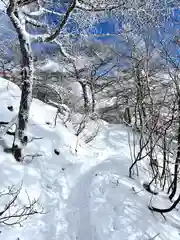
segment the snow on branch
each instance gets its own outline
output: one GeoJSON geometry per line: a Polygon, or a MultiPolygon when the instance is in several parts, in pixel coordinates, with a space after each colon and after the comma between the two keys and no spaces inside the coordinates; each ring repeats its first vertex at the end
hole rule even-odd
{"type": "Polygon", "coordinates": [[[47,42],[54,40],[59,34],[62,29],[65,25],[70,15],[73,11],[76,6],[76,0],[73,0],[69,7],[68,8],[59,26],[54,33],[45,39],[46,43],[47,42]]]}
{"type": "MultiPolygon", "coordinates": [[[[41,7],[40,10],[41,15],[44,13],[48,13],[53,14],[57,16],[61,17],[65,14],[61,13],[51,10],[41,7]]],[[[32,16],[35,14],[31,13],[32,16]]]]}
{"type": "Polygon", "coordinates": [[[50,10],[45,8],[40,5],[39,4],[39,9],[37,11],[29,12],[28,13],[25,9],[24,13],[30,17],[35,17],[42,16],[42,15],[47,13],[55,15],[59,17],[61,17],[65,14],[63,13],[57,12],[53,10],[50,10]]]}
{"type": "Polygon", "coordinates": [[[52,42],[56,43],[59,48],[60,52],[62,55],[62,56],[66,58],[71,62],[76,60],[76,58],[67,53],[67,52],[63,47],[61,42],[56,39],[52,42]]]}
{"type": "Polygon", "coordinates": [[[37,0],[18,0],[20,1],[15,1],[19,7],[24,7],[22,6],[28,5],[34,2],[37,2],[37,0]]]}
{"type": "MultiPolygon", "coordinates": [[[[89,11],[97,12],[106,11],[110,11],[116,9],[117,9],[124,6],[126,3],[126,1],[123,1],[122,3],[115,5],[117,4],[113,5],[107,4],[104,6],[98,7],[100,6],[93,6],[93,4],[87,3],[86,3],[83,1],[79,1],[81,0],[77,1],[76,7],[82,10],[89,11]]],[[[99,4],[97,5],[101,5],[103,4],[99,4]]]]}
{"type": "Polygon", "coordinates": [[[5,6],[7,6],[7,4],[6,0],[0,0],[0,7],[2,4],[3,8],[5,6]]]}
{"type": "Polygon", "coordinates": [[[38,21],[27,16],[25,18],[26,23],[28,23],[36,27],[42,27],[46,28],[47,26],[47,25],[38,21]]]}
{"type": "MultiPolygon", "coordinates": [[[[102,2],[104,4],[98,3],[94,6],[93,4],[83,1],[79,0],[74,0],[72,1],[64,14],[51,10],[49,10],[41,6],[41,4],[36,0],[22,0],[17,2],[14,0],[10,0],[10,3],[8,9],[13,13],[22,13],[24,20],[25,23],[28,23],[35,27],[42,27],[47,29],[47,33],[45,34],[38,34],[34,35],[29,33],[29,37],[31,41],[40,42],[51,42],[54,40],[56,40],[62,29],[63,29],[67,22],[74,9],[77,8],[86,11],[91,11],[95,12],[107,10],[108,11],[125,6],[125,2],[110,4],[106,2],[102,2]],[[48,13],[53,14],[61,18],[60,19],[59,25],[52,33],[48,27],[48,24],[42,23],[40,21],[33,19],[33,16],[42,16],[44,13],[48,13]],[[29,12],[29,10],[23,9],[19,9],[19,7],[29,4],[35,2],[36,2],[38,6],[38,11],[29,12]]],[[[15,14],[11,14],[14,19],[14,20],[18,21],[20,19],[16,18],[15,14]]]]}
{"type": "MultiPolygon", "coordinates": [[[[30,39],[33,41],[42,42],[51,42],[56,39],[65,25],[70,15],[73,11],[76,6],[76,0],[73,0],[73,1],[68,8],[66,12],[63,16],[62,20],[61,20],[59,25],[55,31],[54,33],[50,33],[49,29],[47,34],[39,35],[30,35],[30,39]]],[[[48,10],[45,9],[40,7],[40,11],[35,14],[39,14],[44,12],[51,13],[58,15],[62,17],[61,13],[60,15],[56,12],[48,10]]],[[[37,25],[39,26],[38,22],[35,21],[37,20],[32,20],[32,25],[38,24],[37,25]]],[[[29,16],[29,18],[27,18],[28,22],[30,22],[31,21],[29,16]]],[[[46,26],[48,30],[48,26],[46,25],[44,25],[44,27],[46,26]]],[[[30,14],[28,14],[29,15],[30,17],[30,14]]]]}
{"type": "Polygon", "coordinates": [[[12,118],[12,119],[0,133],[0,138],[2,138],[13,125],[17,124],[17,121],[18,117],[16,114],[16,116],[12,118]]]}

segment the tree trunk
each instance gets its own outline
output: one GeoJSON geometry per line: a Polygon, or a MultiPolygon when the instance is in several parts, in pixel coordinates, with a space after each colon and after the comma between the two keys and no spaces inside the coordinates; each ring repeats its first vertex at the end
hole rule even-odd
{"type": "Polygon", "coordinates": [[[92,113],[96,112],[95,111],[95,105],[96,103],[95,98],[95,94],[94,83],[91,83],[89,84],[91,92],[92,104],[92,113]]]}
{"type": "Polygon", "coordinates": [[[178,96],[179,100],[178,98],[178,126],[179,124],[178,129],[178,142],[176,159],[174,169],[174,177],[172,187],[172,191],[169,197],[170,200],[172,200],[176,193],[177,188],[178,174],[179,167],[180,161],[180,96],[178,96]]]}
{"type": "Polygon", "coordinates": [[[9,6],[7,10],[7,13],[18,35],[22,57],[22,68],[21,72],[22,80],[22,90],[20,103],[18,116],[17,125],[14,143],[13,144],[13,153],[17,161],[21,161],[21,151],[23,147],[23,145],[26,145],[28,141],[28,138],[25,131],[26,131],[27,126],[28,122],[29,112],[32,100],[32,96],[33,74],[33,57],[32,53],[31,44],[28,35],[25,31],[25,27],[21,17],[19,17],[17,10],[17,6],[15,5],[15,1],[11,0],[9,6]]]}
{"type": "Polygon", "coordinates": [[[89,100],[87,90],[87,84],[82,81],[79,81],[80,84],[82,88],[83,94],[84,103],[84,107],[85,113],[88,113],[89,109],[89,100]]]}

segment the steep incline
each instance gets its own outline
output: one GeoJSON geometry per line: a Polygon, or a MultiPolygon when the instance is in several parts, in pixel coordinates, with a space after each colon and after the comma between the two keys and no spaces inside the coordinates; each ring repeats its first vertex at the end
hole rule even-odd
{"type": "MultiPolygon", "coordinates": [[[[54,118],[56,113],[56,109],[43,103],[38,100],[33,100],[28,132],[33,137],[37,137],[42,139],[32,141],[25,150],[25,157],[23,163],[17,163],[10,154],[4,153],[3,147],[6,143],[9,147],[13,139],[9,136],[1,139],[0,154],[0,168],[1,190],[13,184],[18,185],[23,181],[23,188],[19,197],[19,201],[23,203],[27,203],[26,189],[30,198],[39,198],[39,202],[44,206],[47,214],[33,216],[23,223],[22,227],[16,226],[17,227],[0,226],[0,239],[7,240],[111,240],[143,240],[152,239],[155,235],[157,240],[174,240],[179,239],[180,214],[175,210],[167,215],[167,220],[166,222],[160,214],[152,214],[147,207],[151,198],[150,194],[143,190],[141,183],[148,179],[146,171],[142,168],[139,179],[133,180],[128,178],[128,168],[131,162],[128,140],[128,131],[130,135],[130,130],[121,125],[111,125],[101,122],[101,129],[98,135],[94,141],[86,146],[80,139],[76,154],[75,150],[77,138],[59,122],[54,128],[54,118]],[[37,154],[42,155],[32,159],[31,154],[37,154]],[[59,150],[59,155],[55,154],[54,149],[59,150]]],[[[0,121],[9,121],[17,113],[20,94],[20,90],[15,85],[0,78],[0,99],[1,103],[0,114],[0,121]],[[12,105],[14,108],[13,113],[6,108],[12,105]]],[[[152,199],[155,205],[157,199],[163,207],[169,204],[163,195],[152,199]]],[[[1,208],[3,206],[3,202],[0,197],[1,208]]]]}

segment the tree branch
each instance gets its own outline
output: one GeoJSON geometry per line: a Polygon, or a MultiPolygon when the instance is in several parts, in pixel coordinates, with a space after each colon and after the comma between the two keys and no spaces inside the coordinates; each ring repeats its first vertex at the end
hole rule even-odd
{"type": "Polygon", "coordinates": [[[76,0],[73,0],[73,1],[70,5],[65,14],[59,26],[53,34],[49,36],[45,39],[45,42],[48,42],[54,40],[59,34],[62,29],[65,25],[70,15],[75,8],[76,6],[76,0]]]}
{"type": "Polygon", "coordinates": [[[177,205],[180,201],[180,194],[179,196],[169,208],[165,209],[161,209],[151,206],[148,207],[150,210],[161,213],[166,213],[172,211],[177,205]]]}
{"type": "Polygon", "coordinates": [[[47,25],[40,22],[27,16],[25,17],[26,23],[32,24],[30,25],[37,27],[42,27],[47,28],[47,25]]]}
{"type": "Polygon", "coordinates": [[[124,2],[120,4],[113,6],[113,5],[109,7],[108,6],[97,8],[93,6],[90,5],[90,3],[88,7],[84,6],[88,4],[87,3],[83,3],[83,1],[81,1],[81,4],[78,0],[76,6],[76,7],[81,10],[88,11],[97,12],[101,12],[106,10],[107,11],[111,11],[115,9],[117,9],[125,5],[126,2],[124,2]]]}
{"type": "Polygon", "coordinates": [[[32,17],[35,16],[39,16],[43,14],[44,13],[48,13],[56,15],[60,17],[61,17],[65,14],[61,13],[51,10],[46,9],[40,6],[38,11],[33,12],[29,13],[25,13],[32,17]]]}
{"type": "Polygon", "coordinates": [[[18,189],[14,189],[14,186],[10,187],[7,188],[9,189],[1,192],[0,193],[0,198],[5,198],[9,196],[11,198],[4,207],[4,208],[0,213],[0,224],[2,224],[10,226],[14,225],[19,224],[26,220],[29,216],[37,214],[45,214],[42,207],[39,205],[38,200],[38,199],[31,200],[27,192],[28,191],[25,191],[27,196],[28,202],[28,204],[24,205],[17,205],[17,200],[22,188],[22,183],[21,185],[18,189]],[[37,207],[40,207],[40,210],[37,209],[37,207]]]}

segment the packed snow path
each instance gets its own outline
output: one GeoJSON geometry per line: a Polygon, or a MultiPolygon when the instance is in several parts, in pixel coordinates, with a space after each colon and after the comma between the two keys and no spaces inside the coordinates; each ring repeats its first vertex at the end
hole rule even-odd
{"type": "MultiPolygon", "coordinates": [[[[128,136],[128,129],[121,125],[111,125],[101,122],[101,130],[95,140],[86,146],[81,139],[75,152],[77,137],[60,123],[54,128],[54,118],[57,110],[35,99],[32,105],[28,132],[33,137],[39,137],[43,139],[35,140],[28,144],[26,151],[26,156],[23,163],[17,163],[11,155],[4,153],[2,145],[0,149],[1,158],[0,156],[1,171],[0,176],[2,189],[13,184],[20,184],[23,180],[23,189],[18,200],[25,204],[27,200],[24,189],[26,189],[31,198],[39,198],[39,202],[43,205],[47,213],[42,215],[37,215],[30,218],[20,226],[13,227],[1,226],[0,239],[7,240],[110,240],[143,240],[152,239],[156,236],[156,240],[173,240],[180,239],[178,227],[180,224],[180,214],[175,210],[167,215],[167,221],[159,214],[153,214],[147,207],[152,196],[142,188],[142,184],[147,178],[147,173],[142,171],[139,179],[133,180],[128,178],[128,169],[131,163],[128,136]],[[42,155],[33,159],[28,155],[39,154],[42,155]],[[55,154],[54,149],[59,150],[59,155],[55,154]]],[[[0,111],[1,121],[8,121],[16,114],[18,107],[20,92],[16,86],[2,79],[0,81],[0,99],[2,105],[0,111]],[[6,107],[12,105],[15,111],[11,112],[6,107]]],[[[156,205],[156,199],[160,201],[161,207],[166,206],[168,200],[160,196],[153,200],[156,205]]],[[[0,143],[10,145],[12,141],[11,137],[7,137],[0,143]]]]}

